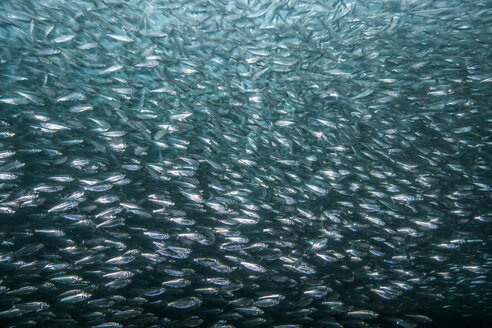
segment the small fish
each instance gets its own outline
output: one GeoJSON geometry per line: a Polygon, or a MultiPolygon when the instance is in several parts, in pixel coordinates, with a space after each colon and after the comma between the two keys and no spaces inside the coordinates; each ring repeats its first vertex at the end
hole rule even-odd
{"type": "Polygon", "coordinates": [[[68,296],[67,296],[61,299],[60,298],[60,303],[78,303],[82,302],[91,297],[91,294],[83,292],[72,295],[68,296]]]}
{"type": "Polygon", "coordinates": [[[126,35],[110,34],[105,34],[110,38],[119,41],[127,43],[130,43],[135,41],[134,39],[126,35]]]}
{"type": "Polygon", "coordinates": [[[53,40],[54,43],[64,43],[72,40],[77,36],[74,34],[66,34],[68,35],[63,35],[58,37],[54,39],[53,40]]]}
{"type": "Polygon", "coordinates": [[[200,306],[202,302],[199,298],[195,297],[186,297],[188,298],[184,298],[178,299],[169,303],[168,304],[169,307],[177,309],[186,309],[195,308],[200,306]]]}
{"type": "Polygon", "coordinates": [[[110,73],[116,72],[121,70],[125,67],[122,65],[112,65],[114,66],[110,66],[98,72],[97,75],[106,75],[110,73]]]}
{"type": "Polygon", "coordinates": [[[53,207],[48,210],[48,213],[59,212],[64,212],[71,209],[76,207],[79,203],[76,201],[71,200],[69,201],[63,202],[53,207]]]}

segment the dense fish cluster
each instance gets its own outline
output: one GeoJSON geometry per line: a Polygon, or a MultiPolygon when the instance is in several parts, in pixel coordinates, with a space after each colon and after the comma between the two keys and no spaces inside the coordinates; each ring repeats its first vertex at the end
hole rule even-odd
{"type": "Polygon", "coordinates": [[[0,2],[0,320],[2,327],[87,327],[415,327],[436,325],[443,316],[491,320],[492,302],[492,2],[488,0],[335,0],[331,1],[165,0],[4,0],[0,2]]]}

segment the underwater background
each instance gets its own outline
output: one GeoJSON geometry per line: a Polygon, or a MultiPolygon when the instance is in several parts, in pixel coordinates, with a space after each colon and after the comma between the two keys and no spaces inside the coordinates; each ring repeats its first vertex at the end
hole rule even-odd
{"type": "Polygon", "coordinates": [[[337,0],[333,1],[163,0],[2,0],[0,8],[0,327],[23,327],[491,327],[492,302],[492,0],[337,0]]]}

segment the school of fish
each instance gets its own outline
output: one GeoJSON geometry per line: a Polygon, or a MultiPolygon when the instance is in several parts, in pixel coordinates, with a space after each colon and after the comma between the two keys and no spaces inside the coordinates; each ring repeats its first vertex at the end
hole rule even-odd
{"type": "Polygon", "coordinates": [[[442,317],[492,321],[492,3],[488,0],[277,0],[4,0],[0,2],[0,314],[1,327],[334,327],[417,327],[442,326],[442,317]]]}

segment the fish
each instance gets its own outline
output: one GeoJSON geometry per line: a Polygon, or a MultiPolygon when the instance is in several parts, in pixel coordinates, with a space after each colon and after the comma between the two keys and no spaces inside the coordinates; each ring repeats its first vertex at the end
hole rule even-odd
{"type": "Polygon", "coordinates": [[[492,5],[489,1],[428,0],[234,1],[215,0],[139,1],[107,0],[50,1],[0,1],[0,273],[0,317],[4,326],[124,327],[162,326],[185,327],[483,327],[492,321],[491,249],[492,221],[491,188],[492,58],[490,54],[492,5]]]}

